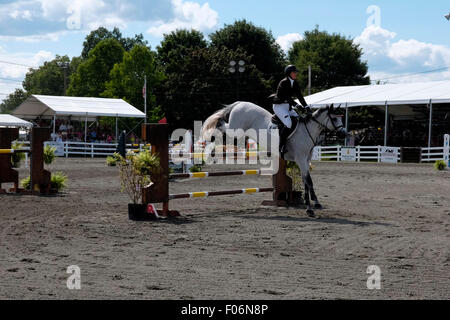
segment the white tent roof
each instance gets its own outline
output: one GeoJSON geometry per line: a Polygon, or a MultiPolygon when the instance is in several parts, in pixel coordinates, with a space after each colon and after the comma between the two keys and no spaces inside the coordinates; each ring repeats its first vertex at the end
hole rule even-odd
{"type": "Polygon", "coordinates": [[[388,104],[389,105],[422,104],[428,104],[431,99],[433,103],[450,103],[450,81],[434,81],[428,82],[397,84],[373,85],[355,86],[337,87],[305,97],[306,102],[313,107],[320,107],[332,104],[352,107],[357,106],[371,106],[388,104]]]}
{"type": "Polygon", "coordinates": [[[0,126],[7,127],[31,127],[34,125],[33,124],[29,122],[13,116],[9,114],[0,114],[0,126]]]}
{"type": "Polygon", "coordinates": [[[121,99],[94,98],[62,96],[54,96],[32,95],[11,113],[20,117],[29,119],[38,117],[45,118],[50,118],[54,116],[71,116],[75,118],[85,119],[86,117],[91,118],[100,116],[115,117],[122,117],[145,118],[145,114],[128,103],[121,99]]]}

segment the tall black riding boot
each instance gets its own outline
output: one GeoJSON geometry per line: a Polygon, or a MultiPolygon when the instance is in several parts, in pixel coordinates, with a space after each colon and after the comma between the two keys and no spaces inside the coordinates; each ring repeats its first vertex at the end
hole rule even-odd
{"type": "Polygon", "coordinates": [[[279,148],[280,146],[280,152],[281,158],[284,158],[284,154],[288,151],[287,148],[286,144],[287,136],[289,130],[287,127],[283,126],[283,127],[279,129],[280,143],[279,148]]]}

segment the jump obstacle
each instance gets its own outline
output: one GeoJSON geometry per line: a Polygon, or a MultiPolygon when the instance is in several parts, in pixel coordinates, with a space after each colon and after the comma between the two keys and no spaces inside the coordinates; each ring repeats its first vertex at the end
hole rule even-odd
{"type": "Polygon", "coordinates": [[[2,183],[14,183],[14,188],[10,189],[10,192],[23,193],[39,191],[41,193],[49,193],[51,185],[51,172],[44,170],[43,151],[44,140],[45,141],[49,140],[51,131],[49,128],[31,128],[31,143],[30,150],[20,149],[11,149],[11,143],[19,137],[19,128],[0,128],[0,193],[4,193],[7,191],[1,188],[2,183]],[[32,186],[31,190],[27,191],[19,188],[18,172],[12,168],[11,157],[15,153],[31,153],[30,166],[30,186],[32,186]]]}
{"type": "Polygon", "coordinates": [[[260,170],[248,170],[217,172],[203,172],[180,174],[169,174],[169,129],[168,124],[142,124],[142,139],[151,145],[151,152],[158,154],[160,161],[160,174],[155,178],[152,185],[143,189],[142,198],[143,205],[162,203],[162,209],[157,210],[159,215],[168,216],[175,216],[179,215],[179,211],[169,210],[169,200],[185,198],[200,198],[216,196],[242,194],[249,194],[261,192],[272,192],[272,200],[263,201],[262,205],[269,206],[297,206],[302,204],[301,195],[299,198],[299,193],[292,190],[292,179],[286,175],[286,161],[280,158],[278,172],[272,176],[272,187],[264,188],[250,188],[233,190],[194,192],[190,193],[174,194],[169,194],[169,180],[187,178],[200,178],[226,176],[231,176],[254,175],[261,174],[260,170]]]}

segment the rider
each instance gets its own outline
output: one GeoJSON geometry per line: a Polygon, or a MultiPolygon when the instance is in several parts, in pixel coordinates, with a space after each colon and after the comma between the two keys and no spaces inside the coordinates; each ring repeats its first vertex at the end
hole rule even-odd
{"type": "Polygon", "coordinates": [[[285,69],[285,77],[279,82],[276,93],[273,99],[273,111],[285,126],[280,129],[279,133],[280,139],[280,150],[282,154],[287,153],[286,144],[287,135],[292,125],[291,116],[299,117],[298,115],[292,107],[297,108],[301,106],[294,101],[294,98],[298,98],[302,106],[308,113],[308,115],[311,114],[311,109],[307,104],[301,92],[300,86],[296,80],[298,71],[294,65],[288,65],[285,69]]]}

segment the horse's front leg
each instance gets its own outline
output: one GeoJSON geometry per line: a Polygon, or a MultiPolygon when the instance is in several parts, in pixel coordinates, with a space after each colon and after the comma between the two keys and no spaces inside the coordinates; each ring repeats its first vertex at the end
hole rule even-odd
{"type": "Polygon", "coordinates": [[[315,196],[314,191],[312,194],[311,192],[312,184],[309,182],[313,182],[312,181],[309,174],[309,165],[308,161],[304,160],[306,161],[300,161],[299,165],[301,172],[302,176],[302,180],[304,184],[304,193],[305,203],[307,207],[306,212],[308,216],[313,217],[315,216],[314,211],[311,205],[310,200],[310,193],[311,193],[311,197],[313,201],[318,200],[315,196]]]}
{"type": "Polygon", "coordinates": [[[323,209],[322,205],[319,202],[315,193],[312,180],[309,171],[306,178],[308,183],[310,195],[311,195],[311,200],[314,201],[314,209],[319,209],[319,210],[323,209]]]}

